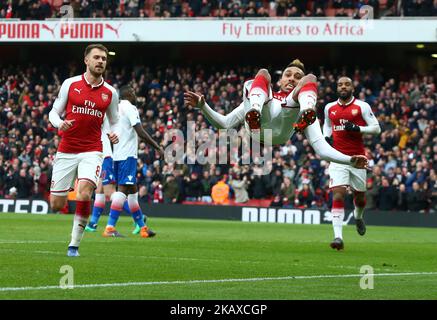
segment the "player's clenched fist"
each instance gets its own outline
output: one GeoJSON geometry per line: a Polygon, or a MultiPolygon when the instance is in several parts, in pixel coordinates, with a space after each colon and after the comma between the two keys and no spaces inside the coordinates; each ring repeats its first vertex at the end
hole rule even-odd
{"type": "Polygon", "coordinates": [[[114,133],[108,133],[107,135],[111,143],[116,144],[120,141],[119,140],[118,136],[114,133]]]}
{"type": "Polygon", "coordinates": [[[188,91],[184,93],[184,101],[186,105],[189,105],[193,107],[198,108],[202,107],[205,103],[205,99],[203,95],[200,95],[190,91],[188,91]]]}
{"type": "Polygon", "coordinates": [[[64,131],[65,131],[72,127],[75,120],[74,119],[72,120],[65,120],[61,122],[59,126],[59,130],[64,131]]]}
{"type": "Polygon", "coordinates": [[[368,167],[368,160],[365,156],[361,155],[356,155],[351,157],[351,165],[356,168],[361,169],[367,169],[368,167]]]}

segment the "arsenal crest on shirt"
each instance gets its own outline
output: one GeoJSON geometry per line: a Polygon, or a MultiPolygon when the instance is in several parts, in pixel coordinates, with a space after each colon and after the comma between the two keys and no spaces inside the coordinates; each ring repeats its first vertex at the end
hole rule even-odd
{"type": "Polygon", "coordinates": [[[358,110],[357,109],[353,109],[351,112],[353,116],[356,116],[358,114],[358,110]]]}
{"type": "Polygon", "coordinates": [[[109,97],[108,94],[102,93],[101,96],[102,99],[105,103],[107,101],[109,97]]]}

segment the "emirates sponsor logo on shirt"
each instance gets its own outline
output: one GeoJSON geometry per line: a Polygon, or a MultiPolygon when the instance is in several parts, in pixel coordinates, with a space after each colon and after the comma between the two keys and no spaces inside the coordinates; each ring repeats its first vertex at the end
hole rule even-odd
{"type": "Polygon", "coordinates": [[[96,105],[96,103],[88,100],[85,100],[84,106],[79,106],[73,105],[72,108],[72,113],[89,115],[98,117],[99,118],[103,118],[103,112],[97,109],[94,109],[96,105]]]}

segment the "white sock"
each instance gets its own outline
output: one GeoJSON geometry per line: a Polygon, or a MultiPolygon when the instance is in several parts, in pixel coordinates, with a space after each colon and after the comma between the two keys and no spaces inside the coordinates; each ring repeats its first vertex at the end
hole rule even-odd
{"type": "Polygon", "coordinates": [[[105,194],[101,193],[103,194],[97,194],[96,192],[95,199],[95,203],[100,203],[105,204],[106,200],[105,194]]]}
{"type": "Polygon", "coordinates": [[[300,108],[300,110],[308,109],[313,108],[311,109],[315,109],[316,104],[317,100],[317,94],[313,91],[304,91],[298,95],[298,100],[300,108]]]}
{"type": "Polygon", "coordinates": [[[267,100],[268,96],[266,92],[262,89],[257,87],[252,89],[251,88],[249,95],[250,106],[260,111],[262,107],[265,103],[267,100]]]}
{"type": "Polygon", "coordinates": [[[342,231],[344,216],[344,208],[334,208],[336,209],[332,209],[332,223],[334,231],[334,237],[337,238],[341,238],[342,240],[342,231]]]}
{"type": "Polygon", "coordinates": [[[86,227],[88,220],[88,218],[84,218],[83,216],[75,214],[73,222],[73,226],[71,236],[71,241],[69,245],[70,246],[79,247],[79,245],[83,237],[85,227],[86,227]]]}

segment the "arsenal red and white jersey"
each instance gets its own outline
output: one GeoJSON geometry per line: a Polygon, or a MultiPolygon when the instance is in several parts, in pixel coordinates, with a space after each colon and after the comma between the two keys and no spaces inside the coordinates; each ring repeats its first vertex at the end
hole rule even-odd
{"type": "Polygon", "coordinates": [[[325,136],[332,136],[333,140],[333,147],[337,150],[347,155],[365,155],[365,151],[361,132],[345,131],[344,124],[349,121],[361,127],[366,126],[379,125],[369,105],[365,102],[352,97],[350,101],[343,105],[338,100],[326,105],[324,110],[325,118],[323,129],[325,136]]]}
{"type": "MultiPolygon", "coordinates": [[[[102,130],[102,125],[105,114],[107,114],[110,124],[115,124],[118,119],[118,95],[113,87],[106,83],[103,79],[100,84],[93,86],[87,81],[84,75],[80,75],[65,80],[55,101],[51,113],[56,112],[59,116],[63,116],[65,120],[75,120],[71,128],[63,132],[58,151],[66,153],[78,153],[94,151],[102,151],[102,142],[101,138],[102,130]]],[[[54,118],[52,114],[50,120],[55,127],[59,126],[61,120],[54,118]]]]}

